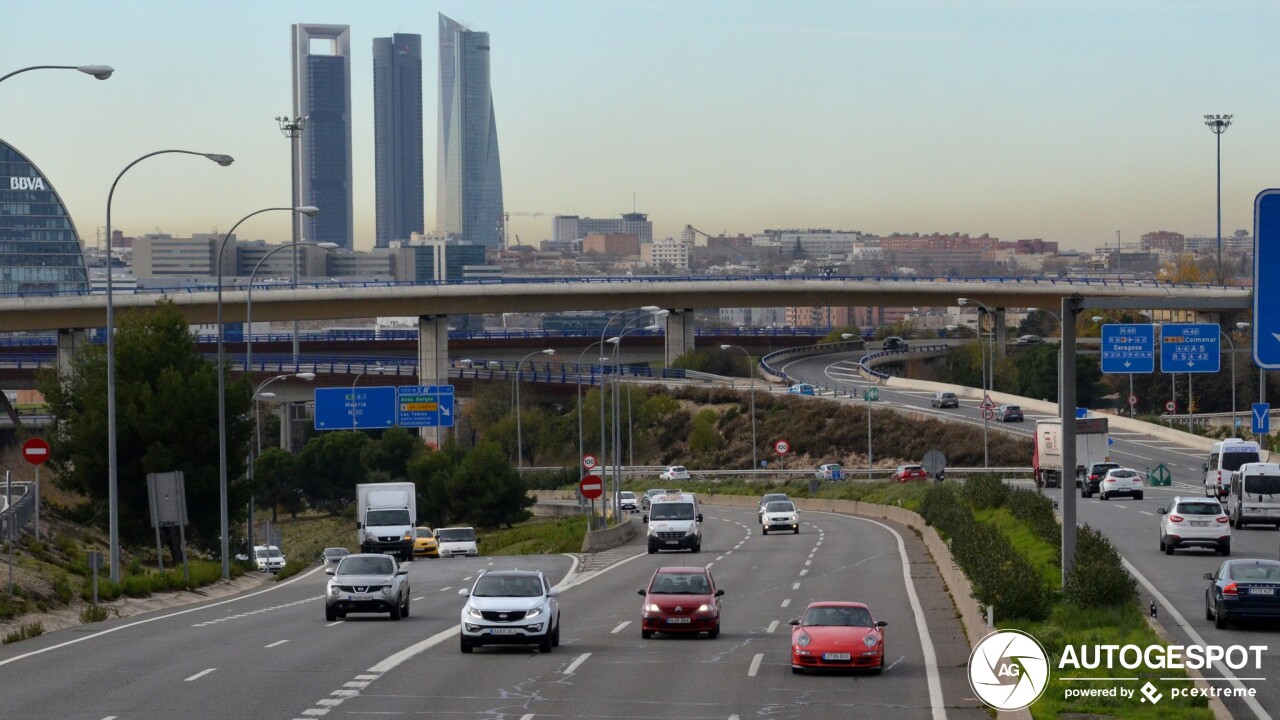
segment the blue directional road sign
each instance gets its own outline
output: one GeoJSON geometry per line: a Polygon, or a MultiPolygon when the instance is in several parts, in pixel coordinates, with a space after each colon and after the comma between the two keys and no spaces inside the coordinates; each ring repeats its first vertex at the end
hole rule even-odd
{"type": "Polygon", "coordinates": [[[1166,373],[1217,373],[1220,369],[1220,326],[1211,324],[1166,324],[1161,327],[1161,372],[1166,373]]]}
{"type": "Polygon", "coordinates": [[[1254,435],[1262,435],[1269,434],[1269,419],[1270,405],[1267,403],[1254,403],[1252,406],[1252,423],[1251,430],[1254,435]]]}
{"type": "Polygon", "coordinates": [[[314,426],[316,430],[373,429],[382,429],[394,426],[396,418],[396,388],[392,386],[381,387],[335,388],[316,388],[315,394],[314,426]]]}
{"type": "Polygon", "coordinates": [[[1104,374],[1145,373],[1154,373],[1154,326],[1150,324],[1106,324],[1102,326],[1101,345],[1101,369],[1104,374]]]}
{"type": "Polygon", "coordinates": [[[454,423],[454,387],[450,385],[440,386],[401,386],[397,388],[398,424],[403,427],[452,427],[454,423]]]}
{"type": "Polygon", "coordinates": [[[1280,189],[1268,189],[1259,193],[1255,200],[1254,296],[1253,331],[1253,356],[1255,365],[1268,369],[1280,369],[1280,203],[1280,189]]]}

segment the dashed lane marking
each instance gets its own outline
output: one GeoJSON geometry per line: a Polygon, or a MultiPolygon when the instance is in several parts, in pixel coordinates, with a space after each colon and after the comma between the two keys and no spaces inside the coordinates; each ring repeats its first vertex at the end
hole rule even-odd
{"type": "Polygon", "coordinates": [[[185,682],[190,682],[196,680],[209,674],[215,671],[217,668],[208,668],[184,679],[185,682]]]}
{"type": "Polygon", "coordinates": [[[751,662],[747,673],[748,677],[754,677],[756,676],[763,659],[763,653],[756,653],[751,662]]]}
{"type": "Polygon", "coordinates": [[[611,632],[611,634],[615,634],[619,632],[625,628],[629,625],[631,621],[621,621],[611,632]]]}
{"type": "Polygon", "coordinates": [[[568,666],[562,672],[562,674],[571,674],[590,657],[592,653],[584,653],[579,656],[568,666]]]}
{"type": "Polygon", "coordinates": [[[773,633],[779,624],[779,620],[773,620],[769,625],[765,633],[773,633]]]}

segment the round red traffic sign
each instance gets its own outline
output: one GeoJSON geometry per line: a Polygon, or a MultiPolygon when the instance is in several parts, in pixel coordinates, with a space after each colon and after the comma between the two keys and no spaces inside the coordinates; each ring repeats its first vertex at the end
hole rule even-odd
{"type": "Polygon", "coordinates": [[[994,410],[991,408],[984,408],[982,412],[983,418],[986,420],[990,420],[994,418],[994,410]]]}
{"type": "Polygon", "coordinates": [[[603,493],[603,481],[600,475],[586,475],[580,482],[579,488],[583,497],[594,500],[601,497],[603,493]]]}
{"type": "Polygon", "coordinates": [[[24,443],[22,449],[22,455],[27,462],[34,465],[40,465],[45,463],[49,459],[50,453],[50,446],[46,441],[40,438],[31,438],[24,443]]]}
{"type": "Polygon", "coordinates": [[[597,463],[597,459],[592,455],[588,454],[583,456],[582,460],[582,464],[585,469],[590,470],[596,467],[597,463]]]}
{"type": "Polygon", "coordinates": [[[1174,413],[1177,408],[1175,400],[1171,400],[1165,403],[1165,410],[1169,413],[1174,413]]]}
{"type": "Polygon", "coordinates": [[[784,440],[780,440],[775,443],[774,448],[777,453],[784,455],[788,453],[790,449],[789,443],[784,440]]]}
{"type": "Polygon", "coordinates": [[[1131,405],[1136,405],[1138,402],[1138,397],[1132,393],[1128,398],[1128,403],[1131,405]]]}

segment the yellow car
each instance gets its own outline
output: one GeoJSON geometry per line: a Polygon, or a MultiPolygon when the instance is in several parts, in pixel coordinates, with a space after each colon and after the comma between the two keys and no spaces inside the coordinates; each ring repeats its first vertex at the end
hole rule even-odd
{"type": "Polygon", "coordinates": [[[415,529],[414,551],[413,552],[415,556],[423,556],[437,558],[439,557],[439,546],[432,529],[428,527],[419,527],[415,529]]]}

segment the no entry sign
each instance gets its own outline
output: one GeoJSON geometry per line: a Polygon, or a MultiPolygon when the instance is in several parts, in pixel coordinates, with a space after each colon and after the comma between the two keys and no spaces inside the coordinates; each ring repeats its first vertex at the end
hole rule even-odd
{"type": "Polygon", "coordinates": [[[33,465],[40,465],[45,463],[49,459],[50,453],[50,446],[46,441],[40,438],[31,438],[24,443],[22,449],[22,455],[27,462],[33,465]]]}
{"type": "Polygon", "coordinates": [[[600,498],[603,493],[603,482],[601,476],[597,475],[587,475],[581,481],[579,486],[582,496],[592,500],[600,498]]]}

